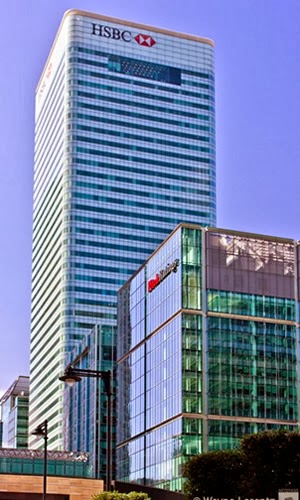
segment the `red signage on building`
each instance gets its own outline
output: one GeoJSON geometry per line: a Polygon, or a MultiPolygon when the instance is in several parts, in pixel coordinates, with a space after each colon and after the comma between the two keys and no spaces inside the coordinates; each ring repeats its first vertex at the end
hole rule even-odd
{"type": "Polygon", "coordinates": [[[147,289],[149,293],[153,291],[163,280],[173,272],[177,272],[177,271],[179,264],[179,259],[175,259],[173,263],[167,265],[165,269],[163,269],[156,274],[154,278],[150,279],[147,284],[147,289]]]}
{"type": "Polygon", "coordinates": [[[156,44],[156,42],[151,36],[143,34],[139,34],[134,37],[134,38],[139,45],[151,47],[156,44]]]}

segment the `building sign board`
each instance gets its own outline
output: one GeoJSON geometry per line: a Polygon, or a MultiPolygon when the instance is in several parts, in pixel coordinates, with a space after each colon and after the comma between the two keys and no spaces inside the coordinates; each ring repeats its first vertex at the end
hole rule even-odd
{"type": "Polygon", "coordinates": [[[128,30],[123,30],[113,26],[101,25],[96,23],[92,23],[92,34],[101,37],[110,38],[115,40],[119,40],[124,42],[129,43],[133,40],[141,46],[152,47],[157,43],[152,36],[145,34],[139,33],[135,34],[128,30]]]}
{"type": "Polygon", "coordinates": [[[175,259],[172,263],[168,264],[167,265],[164,269],[160,270],[155,276],[155,277],[149,280],[147,285],[147,289],[149,293],[153,291],[163,280],[173,272],[177,272],[177,271],[179,264],[179,259],[175,259]]]}

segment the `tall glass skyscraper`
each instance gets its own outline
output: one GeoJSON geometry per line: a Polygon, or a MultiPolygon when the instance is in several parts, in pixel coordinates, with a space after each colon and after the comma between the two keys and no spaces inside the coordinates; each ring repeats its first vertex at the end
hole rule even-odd
{"type": "Polygon", "coordinates": [[[63,423],[64,389],[58,378],[65,366],[66,356],[96,324],[113,327],[116,323],[116,292],[178,223],[184,221],[215,226],[215,134],[213,41],[80,11],[72,10],[65,14],[36,91],[36,108],[33,233],[30,422],[30,431],[46,418],[49,422],[49,448],[63,449],[63,423]]]}

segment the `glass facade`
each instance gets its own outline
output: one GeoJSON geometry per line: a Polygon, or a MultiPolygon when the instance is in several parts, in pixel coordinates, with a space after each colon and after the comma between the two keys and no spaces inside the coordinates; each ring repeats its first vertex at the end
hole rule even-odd
{"type": "Polygon", "coordinates": [[[0,447],[5,448],[28,448],[28,424],[29,402],[29,377],[23,376],[19,376],[0,399],[0,419],[2,422],[2,432],[0,432],[0,447]]]}
{"type": "MultiPolygon", "coordinates": [[[[67,421],[65,427],[64,446],[65,450],[85,450],[89,455],[89,462],[92,477],[104,478],[106,473],[107,451],[107,397],[105,393],[103,380],[94,378],[83,378],[80,382],[66,390],[65,407],[66,414],[70,413],[70,417],[67,421]]],[[[94,370],[106,371],[111,369],[112,360],[116,359],[115,350],[115,327],[102,327],[97,325],[90,333],[69,355],[69,361],[75,369],[94,370]]],[[[115,447],[115,399],[113,396],[111,429],[112,451],[115,447]]],[[[112,472],[115,468],[114,454],[112,460],[112,472]]]]}
{"type": "Polygon", "coordinates": [[[181,224],[120,290],[118,301],[118,376],[117,475],[118,480],[135,481],[173,490],[182,490],[182,467],[188,457],[204,451],[235,448],[244,434],[278,428],[295,429],[299,422],[299,376],[297,368],[299,357],[297,345],[299,341],[298,302],[299,250],[296,241],[181,224]]]}
{"type": "MultiPolygon", "coordinates": [[[[67,410],[68,395],[58,377],[62,374],[71,353],[97,324],[107,332],[116,326],[118,290],[180,221],[186,221],[210,225],[215,224],[216,213],[215,154],[214,51],[211,40],[176,33],[74,10],[65,15],[36,91],[34,195],[30,384],[30,432],[46,418],[49,422],[49,449],[63,450],[65,444],[66,427],[73,429],[69,444],[74,448],[86,445],[77,437],[83,425],[92,432],[92,423],[77,422],[67,410]]],[[[30,447],[39,446],[31,437],[30,447]]],[[[180,285],[178,281],[177,301],[180,296],[180,285]]]]}
{"type": "MultiPolygon", "coordinates": [[[[35,450],[18,450],[0,449],[0,474],[21,474],[38,475],[43,476],[44,470],[44,458],[43,451],[35,450]]],[[[81,454],[48,451],[47,456],[47,476],[54,476],[89,478],[92,476],[87,454],[81,454]]]]}

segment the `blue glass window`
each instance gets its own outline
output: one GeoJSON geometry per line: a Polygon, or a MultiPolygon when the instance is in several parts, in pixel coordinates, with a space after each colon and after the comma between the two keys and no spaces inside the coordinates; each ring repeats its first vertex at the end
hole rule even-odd
{"type": "Polygon", "coordinates": [[[181,85],[181,69],[163,65],[151,63],[134,59],[118,56],[110,55],[108,61],[108,69],[111,71],[148,79],[177,85],[181,85]]]}

